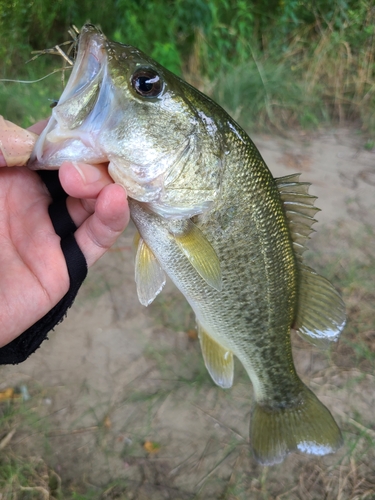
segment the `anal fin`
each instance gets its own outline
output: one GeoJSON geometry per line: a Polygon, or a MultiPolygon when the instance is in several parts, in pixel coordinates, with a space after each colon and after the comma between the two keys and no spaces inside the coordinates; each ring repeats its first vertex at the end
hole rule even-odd
{"type": "Polygon", "coordinates": [[[135,260],[135,282],[136,280],[138,298],[142,305],[148,306],[162,290],[166,281],[166,276],[154,254],[141,237],[136,235],[135,241],[138,240],[138,247],[135,260]]]}
{"type": "Polygon", "coordinates": [[[206,367],[214,382],[219,386],[223,388],[230,388],[233,383],[234,364],[233,357],[233,353],[227,349],[223,347],[211,337],[201,325],[197,321],[198,327],[198,334],[200,341],[203,356],[206,367]]]}

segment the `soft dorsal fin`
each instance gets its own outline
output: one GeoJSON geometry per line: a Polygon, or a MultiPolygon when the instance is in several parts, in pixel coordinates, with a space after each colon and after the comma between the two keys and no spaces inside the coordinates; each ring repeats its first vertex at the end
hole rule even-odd
{"type": "Polygon", "coordinates": [[[134,242],[138,241],[138,247],[135,260],[135,282],[136,280],[138,298],[142,305],[148,306],[161,291],[165,284],[166,280],[166,276],[158,261],[153,253],[137,232],[134,242]]]}
{"type": "Polygon", "coordinates": [[[189,218],[185,220],[169,221],[169,229],[175,239],[176,242],[191,264],[198,273],[206,282],[206,283],[220,292],[222,288],[222,277],[219,259],[214,249],[201,231],[189,218]]]}
{"type": "Polygon", "coordinates": [[[300,173],[291,175],[275,179],[289,224],[290,232],[296,254],[299,258],[305,250],[305,245],[310,235],[314,230],[310,227],[317,221],[313,218],[320,209],[314,206],[316,197],[308,194],[310,183],[303,183],[299,182],[300,173]]]}
{"type": "Polygon", "coordinates": [[[295,323],[293,327],[299,334],[303,338],[316,345],[326,345],[328,341],[336,341],[344,327],[346,322],[346,318],[345,305],[339,294],[330,282],[307,266],[299,264],[299,290],[298,305],[295,323]]]}
{"type": "Polygon", "coordinates": [[[307,194],[310,184],[298,182],[300,174],[295,174],[276,179],[276,183],[279,190],[288,222],[293,245],[297,258],[299,277],[299,286],[298,307],[295,322],[293,327],[302,337],[315,345],[320,345],[337,340],[346,322],[345,306],[340,296],[330,282],[302,263],[302,254],[306,249],[305,245],[313,229],[310,227],[317,221],[313,218],[319,209],[313,205],[317,197],[307,194]]]}
{"type": "Polygon", "coordinates": [[[234,364],[232,352],[223,347],[212,338],[197,320],[198,333],[205,365],[213,380],[217,385],[223,388],[230,388],[233,383],[234,364]]]}

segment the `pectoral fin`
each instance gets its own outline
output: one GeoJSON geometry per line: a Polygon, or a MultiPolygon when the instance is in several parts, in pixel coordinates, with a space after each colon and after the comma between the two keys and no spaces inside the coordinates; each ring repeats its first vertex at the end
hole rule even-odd
{"type": "Polygon", "coordinates": [[[200,341],[202,352],[206,367],[212,378],[216,384],[223,388],[230,388],[233,382],[234,364],[232,352],[223,347],[212,338],[197,321],[198,329],[198,334],[200,341]]]}
{"type": "Polygon", "coordinates": [[[336,341],[338,337],[345,325],[346,319],[345,306],[339,294],[328,280],[324,278],[308,267],[301,265],[299,269],[300,271],[300,284],[298,308],[295,323],[293,327],[302,337],[315,345],[324,345],[329,341],[336,341]]]}
{"type": "Polygon", "coordinates": [[[141,238],[140,233],[137,231],[136,230],[133,240],[133,249],[136,255],[141,238]]]}
{"type": "Polygon", "coordinates": [[[222,278],[219,259],[214,249],[200,230],[191,220],[184,220],[186,221],[181,221],[184,225],[183,231],[172,231],[176,242],[179,246],[191,264],[198,273],[206,282],[210,286],[219,291],[222,289],[222,278]]]}
{"type": "Polygon", "coordinates": [[[148,306],[162,290],[166,281],[166,277],[164,272],[154,254],[146,244],[142,238],[138,236],[139,239],[135,262],[135,282],[136,280],[138,298],[142,305],[148,306]]]}

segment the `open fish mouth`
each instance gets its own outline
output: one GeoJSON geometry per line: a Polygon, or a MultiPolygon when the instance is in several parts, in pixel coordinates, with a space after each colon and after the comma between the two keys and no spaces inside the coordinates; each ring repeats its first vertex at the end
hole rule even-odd
{"type": "Polygon", "coordinates": [[[81,151],[84,159],[93,163],[98,163],[106,160],[100,152],[95,150],[95,135],[102,120],[89,120],[85,127],[80,127],[93,110],[99,98],[104,76],[107,70],[108,42],[104,34],[97,27],[87,23],[82,29],[79,35],[77,52],[71,75],[65,88],[57,104],[52,111],[51,119],[38,140],[30,159],[29,167],[33,169],[52,167],[58,167],[62,161],[72,159],[73,150],[77,151],[77,146],[81,151]],[[79,126],[80,130],[76,131],[79,126]]]}
{"type": "Polygon", "coordinates": [[[74,64],[73,69],[66,87],[57,104],[61,105],[73,97],[78,98],[96,84],[100,76],[103,65],[106,59],[105,46],[106,42],[106,38],[100,30],[93,25],[87,24],[82,29],[79,35],[77,53],[74,64]]]}

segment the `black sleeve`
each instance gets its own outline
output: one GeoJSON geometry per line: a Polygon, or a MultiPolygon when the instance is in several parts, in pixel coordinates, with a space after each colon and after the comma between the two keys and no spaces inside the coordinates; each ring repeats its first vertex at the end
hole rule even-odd
{"type": "Polygon", "coordinates": [[[48,313],[14,340],[4,347],[0,348],[0,364],[17,364],[27,359],[40,345],[47,337],[48,332],[64,319],[68,309],[72,306],[78,291],[87,275],[87,264],[85,258],[74,237],[74,232],[77,229],[67,210],[66,203],[67,194],[63,190],[58,178],[58,172],[54,170],[50,171],[38,171],[38,173],[50,192],[53,201],[49,208],[49,214],[56,233],[61,237],[61,246],[66,262],[70,280],[70,287],[67,293],[48,313]]]}

